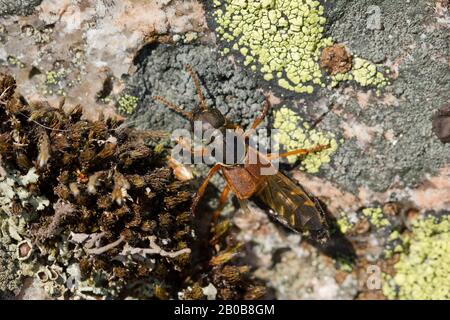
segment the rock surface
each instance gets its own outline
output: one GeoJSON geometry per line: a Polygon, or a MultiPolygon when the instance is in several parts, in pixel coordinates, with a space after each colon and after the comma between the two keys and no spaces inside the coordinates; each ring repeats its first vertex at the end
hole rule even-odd
{"type": "MultiPolygon", "coordinates": [[[[100,115],[126,117],[128,125],[146,129],[161,129],[169,132],[179,128],[188,128],[188,121],[155,102],[152,96],[160,95],[186,110],[192,110],[199,105],[193,81],[183,69],[186,64],[191,64],[199,75],[208,104],[216,107],[233,121],[246,128],[260,111],[265,93],[269,95],[275,112],[282,106],[289,108],[315,130],[332,134],[339,143],[329,162],[321,165],[317,174],[304,173],[298,164],[284,164],[283,170],[321,200],[327,208],[337,230],[329,248],[314,247],[270,221],[265,213],[251,205],[250,213],[239,210],[233,203],[228,205],[223,216],[233,218],[235,237],[245,244],[241,259],[255,267],[254,275],[266,282],[273,291],[270,297],[290,299],[326,299],[385,298],[379,289],[367,290],[373,266],[387,274],[394,273],[399,252],[404,256],[407,245],[401,242],[412,221],[426,215],[448,215],[450,208],[450,149],[446,111],[450,98],[450,17],[448,1],[402,0],[356,1],[346,0],[324,1],[325,35],[345,47],[354,60],[362,59],[385,71],[388,85],[381,88],[360,85],[351,80],[317,89],[313,94],[293,94],[245,66],[240,54],[224,54],[223,45],[216,37],[215,23],[200,1],[132,0],[114,1],[70,0],[16,1],[0,0],[0,70],[15,75],[19,92],[30,102],[45,100],[53,107],[73,108],[77,104],[85,105],[85,118],[96,119],[100,115]]],[[[347,63],[338,72],[350,70],[350,57],[344,56],[347,63]]],[[[219,189],[224,183],[217,177],[212,184],[219,189]]],[[[263,125],[273,126],[272,113],[263,125]]],[[[212,198],[217,197],[217,189],[208,193],[212,198]]],[[[208,10],[212,10],[211,1],[205,1],[208,10]]],[[[11,262],[4,260],[2,265],[10,267],[11,262]]],[[[205,174],[206,167],[197,171],[205,174]]]]}

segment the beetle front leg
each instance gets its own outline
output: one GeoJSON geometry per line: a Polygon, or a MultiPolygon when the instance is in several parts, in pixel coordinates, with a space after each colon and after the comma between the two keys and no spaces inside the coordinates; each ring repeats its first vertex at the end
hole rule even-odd
{"type": "Polygon", "coordinates": [[[217,173],[221,168],[223,164],[216,164],[210,170],[207,176],[198,190],[193,200],[193,202],[191,207],[191,211],[194,215],[195,214],[196,208],[199,202],[205,191],[210,179],[211,179],[213,175],[217,173]]]}
{"type": "Polygon", "coordinates": [[[270,109],[271,105],[267,98],[268,97],[266,97],[262,111],[254,121],[251,127],[251,129],[256,129],[261,123],[265,118],[270,109]]]}
{"type": "Polygon", "coordinates": [[[191,65],[187,64],[185,67],[186,71],[189,73],[193,80],[199,100],[200,108],[202,110],[207,110],[208,108],[206,101],[201,89],[200,81],[196,73],[193,69],[191,65]]]}

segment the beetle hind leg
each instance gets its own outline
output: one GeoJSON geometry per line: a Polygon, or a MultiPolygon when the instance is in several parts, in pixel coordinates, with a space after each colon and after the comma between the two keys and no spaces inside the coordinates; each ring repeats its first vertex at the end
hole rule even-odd
{"type": "Polygon", "coordinates": [[[256,129],[261,123],[267,115],[268,111],[269,112],[271,105],[267,98],[266,98],[263,106],[263,110],[261,112],[254,121],[251,127],[251,129],[256,129]]]}
{"type": "Polygon", "coordinates": [[[329,143],[328,145],[320,145],[313,147],[309,149],[298,149],[294,150],[284,153],[279,154],[277,153],[272,153],[267,155],[267,157],[270,161],[273,160],[277,159],[284,158],[295,155],[307,155],[312,153],[316,153],[324,150],[330,147],[329,143]]]}
{"type": "Polygon", "coordinates": [[[213,211],[212,220],[212,224],[215,224],[217,221],[221,213],[227,202],[230,190],[230,186],[226,185],[223,190],[220,197],[218,206],[214,212],[213,211]]]}

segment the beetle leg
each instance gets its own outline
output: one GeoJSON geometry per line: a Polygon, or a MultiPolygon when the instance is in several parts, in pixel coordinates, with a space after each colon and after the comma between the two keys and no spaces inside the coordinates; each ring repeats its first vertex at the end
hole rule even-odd
{"type": "Polygon", "coordinates": [[[235,130],[240,128],[240,126],[236,124],[230,123],[226,123],[225,126],[226,129],[235,130]]]}
{"type": "Polygon", "coordinates": [[[171,110],[172,110],[180,114],[187,119],[191,121],[193,120],[193,114],[190,112],[185,111],[180,108],[173,103],[169,101],[162,97],[158,96],[153,96],[152,98],[157,101],[158,101],[164,105],[171,110]]]}
{"type": "Polygon", "coordinates": [[[189,139],[185,139],[180,137],[180,138],[175,139],[175,142],[179,145],[185,150],[191,154],[192,154],[195,156],[200,156],[202,157],[206,155],[208,151],[205,147],[198,147],[194,148],[192,145],[192,141],[189,139]]]}
{"type": "Polygon", "coordinates": [[[251,127],[251,129],[255,129],[259,126],[266,116],[268,112],[270,109],[271,105],[267,98],[266,99],[264,103],[262,111],[254,121],[251,127]]]}
{"type": "Polygon", "coordinates": [[[199,79],[197,75],[193,69],[191,65],[187,64],[185,67],[186,71],[189,73],[192,78],[194,82],[199,100],[201,110],[207,110],[208,108],[206,101],[202,92],[200,83],[199,79]]]}
{"type": "Polygon", "coordinates": [[[219,201],[219,204],[215,211],[213,213],[212,220],[212,224],[215,224],[217,221],[219,217],[221,212],[225,206],[225,205],[227,201],[230,190],[230,188],[227,184],[222,191],[219,201]]]}
{"type": "Polygon", "coordinates": [[[196,208],[199,202],[205,191],[210,179],[222,166],[222,164],[215,164],[210,170],[207,176],[198,190],[193,200],[193,202],[191,208],[192,213],[195,214],[196,208]]]}
{"type": "Polygon", "coordinates": [[[298,149],[290,151],[285,153],[277,154],[269,154],[266,156],[269,161],[276,159],[287,157],[295,155],[307,155],[311,153],[314,153],[319,152],[330,147],[329,143],[328,145],[319,145],[309,149],[298,149]]]}

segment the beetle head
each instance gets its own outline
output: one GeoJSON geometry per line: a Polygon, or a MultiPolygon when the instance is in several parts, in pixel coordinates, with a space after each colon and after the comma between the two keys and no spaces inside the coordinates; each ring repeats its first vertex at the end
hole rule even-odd
{"type": "Polygon", "coordinates": [[[194,122],[199,121],[201,122],[203,131],[204,130],[217,129],[220,129],[224,127],[226,123],[226,120],[222,113],[216,108],[207,108],[209,109],[201,110],[194,114],[193,120],[194,122]]]}

